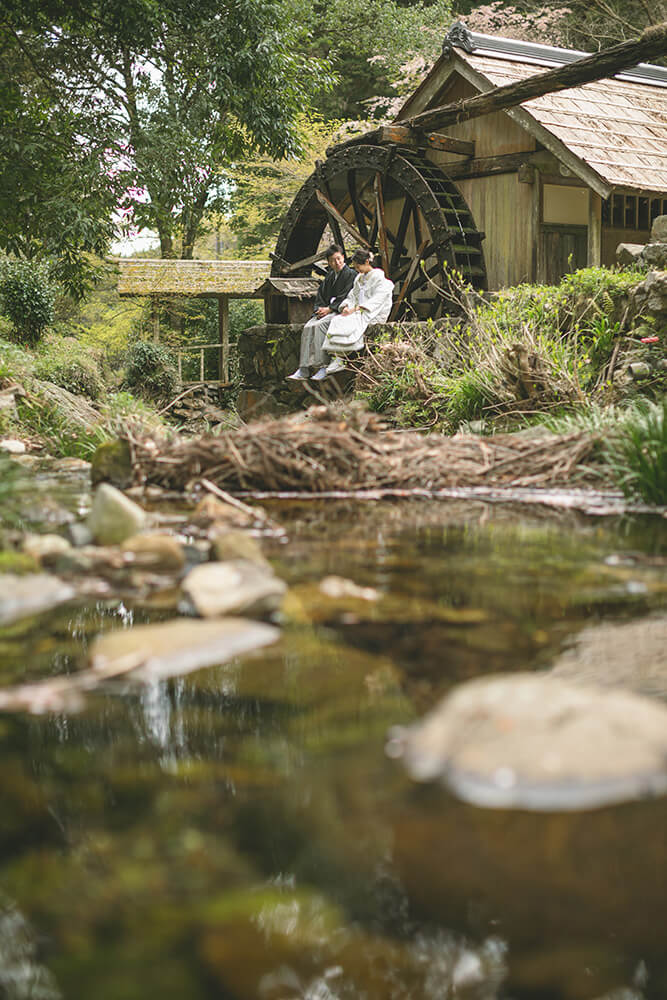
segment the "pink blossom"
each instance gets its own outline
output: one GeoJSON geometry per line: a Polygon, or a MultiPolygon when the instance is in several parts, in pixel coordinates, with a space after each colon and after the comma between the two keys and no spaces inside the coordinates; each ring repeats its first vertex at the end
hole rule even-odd
{"type": "Polygon", "coordinates": [[[659,342],[659,336],[650,336],[641,338],[641,343],[650,344],[659,342]]]}

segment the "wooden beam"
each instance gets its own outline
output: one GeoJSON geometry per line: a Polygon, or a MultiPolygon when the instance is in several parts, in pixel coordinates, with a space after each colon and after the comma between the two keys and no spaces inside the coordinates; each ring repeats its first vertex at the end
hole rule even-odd
{"type": "Polygon", "coordinates": [[[220,350],[219,361],[219,378],[221,382],[227,382],[229,379],[229,301],[227,295],[220,295],[218,298],[218,315],[219,337],[220,350]]]}
{"type": "Polygon", "coordinates": [[[400,218],[390,262],[390,269],[392,274],[399,261],[406,233],[412,210],[412,200],[406,195],[400,218]]]}
{"type": "Polygon", "coordinates": [[[425,134],[402,125],[389,125],[378,129],[379,135],[377,140],[379,144],[390,144],[407,147],[413,149],[428,147],[440,151],[449,152],[471,157],[474,155],[475,146],[474,142],[444,135],[436,132],[425,134]]]}
{"type": "Polygon", "coordinates": [[[328,213],[337,223],[344,230],[358,243],[368,249],[371,249],[371,245],[341,214],[327,197],[320,191],[316,189],[316,195],[318,200],[323,206],[328,213]]]}
{"type": "Polygon", "coordinates": [[[512,173],[518,171],[520,167],[529,162],[534,154],[528,150],[517,153],[513,153],[467,160],[463,162],[439,164],[439,168],[450,178],[472,178],[507,173],[512,173]]]}
{"type": "Polygon", "coordinates": [[[391,322],[395,319],[402,303],[409,290],[427,244],[429,240],[423,240],[418,249],[416,255],[413,259],[404,282],[403,283],[399,294],[392,308],[388,321],[391,322]]]}
{"type": "Polygon", "coordinates": [[[618,44],[600,52],[517,82],[493,89],[487,93],[428,110],[404,120],[400,123],[412,128],[426,130],[437,129],[510,108],[544,95],[579,86],[597,80],[610,77],[641,62],[664,56],[667,52],[667,21],[645,30],[638,39],[618,44]]]}
{"type": "Polygon", "coordinates": [[[386,228],[385,223],[384,200],[382,186],[382,176],[378,171],[375,176],[374,187],[376,202],[376,213],[378,229],[378,238],[384,271],[386,276],[389,277],[389,257],[386,228]]]}
{"type": "Polygon", "coordinates": [[[292,264],[285,263],[281,268],[282,274],[288,274],[300,269],[314,264],[322,260],[326,259],[326,255],[325,251],[320,251],[306,258],[300,260],[292,264]]]}

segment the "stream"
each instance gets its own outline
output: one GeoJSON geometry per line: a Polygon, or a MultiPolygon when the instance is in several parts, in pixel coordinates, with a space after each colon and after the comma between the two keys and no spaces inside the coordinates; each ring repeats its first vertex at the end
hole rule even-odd
{"type": "MultiPolygon", "coordinates": [[[[264,539],[264,553],[291,588],[279,643],[238,660],[171,679],[91,693],[78,714],[0,714],[0,998],[293,1000],[664,1000],[667,994],[667,797],[568,814],[483,809],[462,803],[438,784],[416,785],[385,751],[387,731],[418,719],[457,683],[485,674],[548,669],[584,628],[662,614],[667,604],[667,521],[658,515],[590,517],[575,511],[456,499],[378,502],[273,500],[262,505],[286,529],[286,539],[264,539]],[[332,620],[318,596],[318,582],[333,574],[392,597],[392,615],[349,612],[332,620]]],[[[131,602],[116,598],[72,604],[0,629],[0,684],[7,685],[75,671],[85,666],[87,645],[100,633],[173,617],[174,607],[160,598],[131,602]]],[[[59,531],[72,513],[80,517],[90,501],[86,470],[61,464],[34,470],[36,489],[24,516],[32,527],[59,531]]],[[[667,701],[667,674],[651,695],[667,701]]]]}

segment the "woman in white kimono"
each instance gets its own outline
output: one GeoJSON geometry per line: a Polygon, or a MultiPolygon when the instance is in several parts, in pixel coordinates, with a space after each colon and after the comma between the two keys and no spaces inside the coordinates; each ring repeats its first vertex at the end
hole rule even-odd
{"type": "Polygon", "coordinates": [[[394,283],[386,277],[382,269],[373,267],[371,253],[365,250],[356,250],[349,262],[358,273],[351,291],[340,307],[339,314],[334,317],[329,325],[323,347],[325,351],[335,356],[332,361],[312,376],[313,380],[321,381],[332,374],[345,368],[344,356],[349,352],[361,349],[364,345],[364,333],[369,324],[386,322],[392,307],[392,294],[394,283]]]}

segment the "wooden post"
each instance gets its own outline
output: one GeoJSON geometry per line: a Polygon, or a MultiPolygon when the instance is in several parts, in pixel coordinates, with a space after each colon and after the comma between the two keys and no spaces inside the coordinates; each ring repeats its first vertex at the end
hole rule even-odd
{"type": "Polygon", "coordinates": [[[204,357],[204,351],[203,346],[200,350],[200,381],[203,383],[205,380],[204,357]]]}
{"type": "Polygon", "coordinates": [[[219,370],[219,381],[224,382],[229,382],[229,300],[227,295],[219,295],[218,300],[219,340],[220,347],[219,370]]]}
{"type": "Polygon", "coordinates": [[[543,268],[542,261],[543,257],[542,220],[542,179],[540,173],[536,170],[535,181],[533,185],[532,196],[531,228],[532,234],[532,274],[529,279],[532,283],[539,283],[543,278],[543,268]]]}
{"type": "Polygon", "coordinates": [[[600,196],[591,190],[589,196],[588,236],[587,255],[587,265],[590,267],[600,266],[601,262],[602,225],[601,221],[602,215],[602,200],[600,196]]]}
{"type": "Polygon", "coordinates": [[[152,326],[153,330],[153,341],[158,344],[159,341],[160,326],[159,319],[159,302],[158,297],[154,295],[151,298],[152,326]]]}

